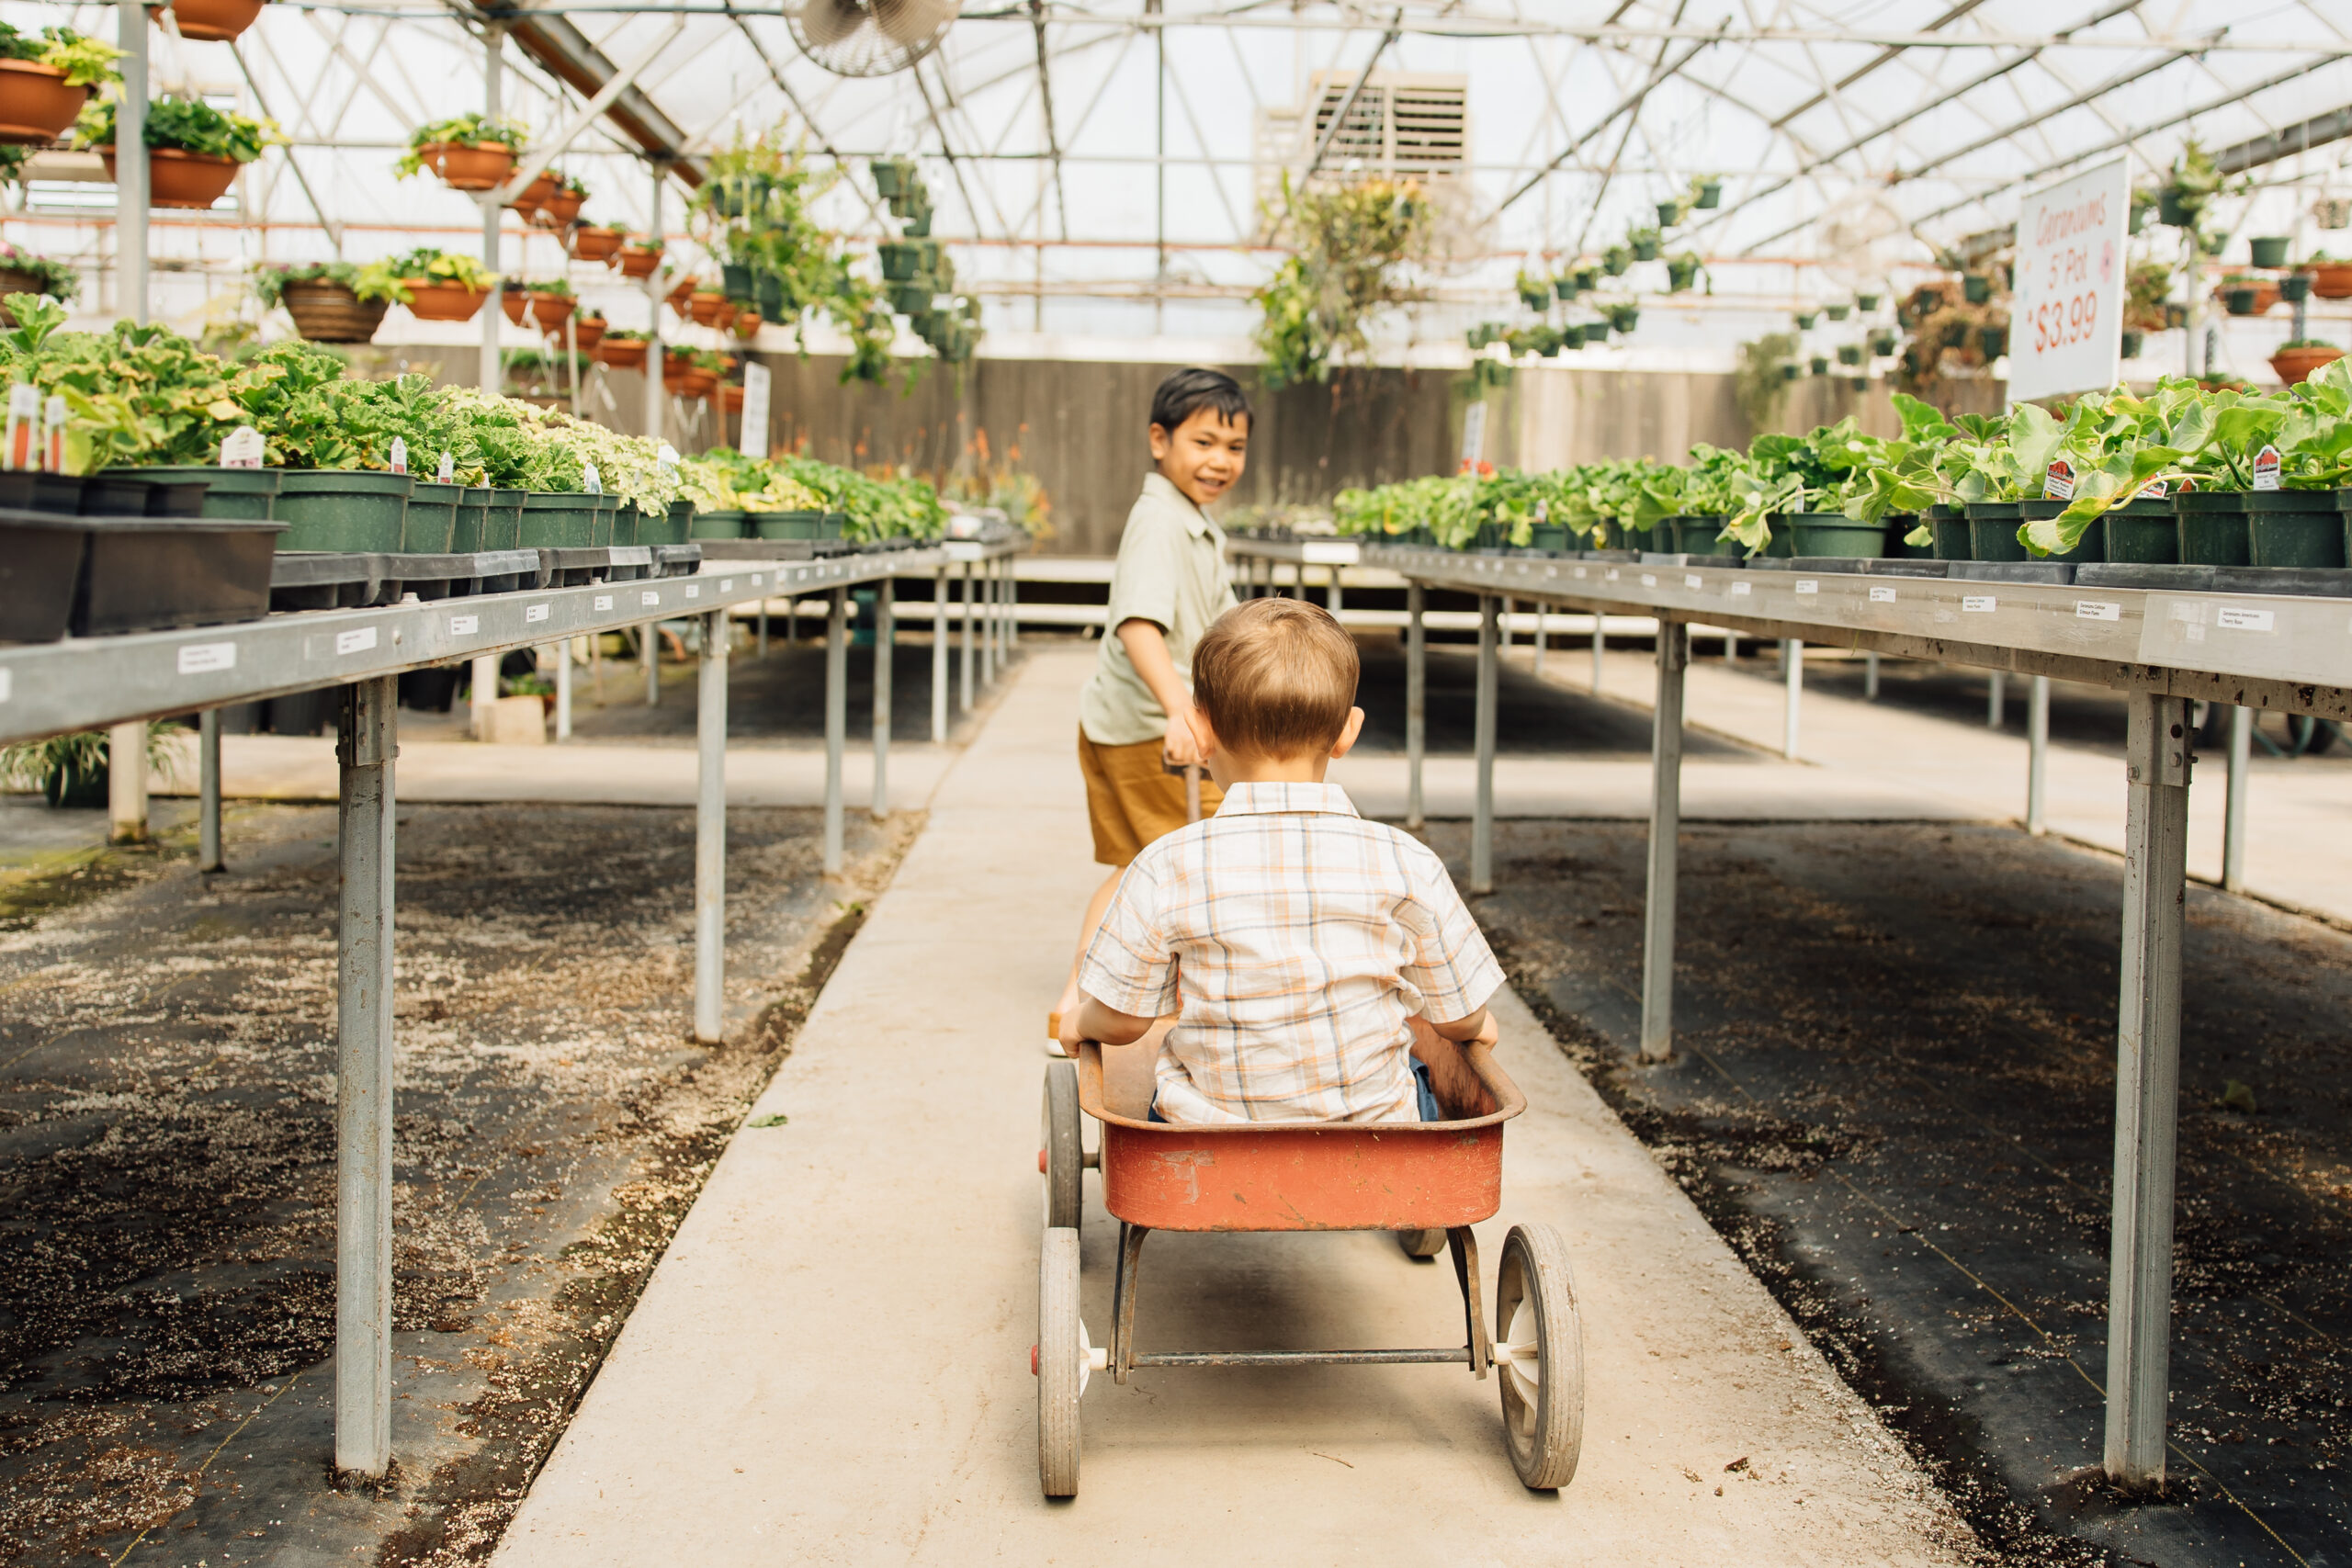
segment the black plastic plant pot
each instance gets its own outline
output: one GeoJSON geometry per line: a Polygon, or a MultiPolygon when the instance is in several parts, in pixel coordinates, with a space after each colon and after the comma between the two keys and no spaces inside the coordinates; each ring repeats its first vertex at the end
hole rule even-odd
{"type": "Polygon", "coordinates": [[[1851,367],[1860,366],[1863,362],[1863,347],[1860,344],[1845,344],[1838,346],[1837,356],[1841,365],[1851,367]]]}
{"type": "Polygon", "coordinates": [[[1620,334],[1629,334],[1636,330],[1639,321],[1638,307],[1629,306],[1615,307],[1611,312],[1610,326],[1620,334]]]}
{"type": "Polygon", "coordinates": [[[841,536],[839,532],[824,533],[825,514],[819,511],[786,511],[751,513],[752,537],[772,540],[832,538],[841,536]]]}
{"type": "Polygon", "coordinates": [[[1579,292],[1589,292],[1598,288],[1601,269],[1597,265],[1578,267],[1574,276],[1577,288],[1579,292]]]}
{"type": "Polygon", "coordinates": [[[62,767],[51,772],[44,780],[44,795],[50,807],[72,809],[106,809],[110,805],[110,770],[102,764],[87,773],[62,767]]]}
{"type": "Polygon", "coordinates": [[[1787,381],[1793,381],[1799,378],[1801,372],[1801,368],[1792,363],[1782,365],[1781,369],[1782,378],[1787,381]]]}
{"type": "Polygon", "coordinates": [[[1554,280],[1554,293],[1560,301],[1572,301],[1580,290],[1576,274],[1563,274],[1554,280]]]}
{"type": "Polygon", "coordinates": [[[281,471],[265,468],[227,468],[206,465],[171,465],[101,470],[100,479],[121,477],[145,480],[149,488],[145,514],[202,517],[223,520],[269,520],[281,471]]]}
{"type": "MultiPolygon", "coordinates": [[[[2102,563],[2108,560],[2106,518],[2103,514],[2087,525],[2074,549],[2041,558],[2075,564],[2102,563]]],[[[2036,498],[2018,502],[2020,523],[2054,518],[2065,510],[2069,502],[2062,500],[2036,498]]]]}
{"type": "Polygon", "coordinates": [[[694,539],[729,540],[749,537],[749,514],[739,510],[696,512],[692,520],[689,536],[694,539]]]}
{"type": "Polygon", "coordinates": [[[2249,240],[2251,265],[2259,268],[2281,268],[2287,265],[2291,239],[2286,236],[2254,237],[2249,240]]]}
{"type": "Polygon", "coordinates": [[[895,283],[911,280],[919,269],[922,258],[920,245],[909,241],[883,241],[877,246],[877,256],[885,280],[895,283]]]}
{"type": "Polygon", "coordinates": [[[1639,240],[1629,243],[1634,260],[1644,262],[1657,260],[1661,249],[1660,242],[1654,240],[1639,240]]]}
{"type": "Polygon", "coordinates": [[[71,628],[75,636],[101,636],[254,620],[267,614],[272,560],[285,524],[276,522],[152,517],[89,519],[88,551],[78,592],[74,596],[71,628]]]}
{"type": "Polygon", "coordinates": [[[2309,298],[2312,287],[2312,278],[2309,273],[2299,272],[2290,274],[2278,281],[2281,299],[2290,303],[2301,303],[2309,298]]]}
{"type": "Polygon", "coordinates": [[[1871,349],[1874,354],[1884,356],[1891,356],[1897,352],[1900,341],[1896,333],[1889,332],[1874,333],[1870,341],[1871,349]]]}
{"type": "Polygon", "coordinates": [[[90,529],[86,521],[66,514],[11,507],[0,513],[0,640],[20,643],[53,642],[67,631],[90,529]]]}
{"type": "Polygon", "coordinates": [[[2148,564],[2176,564],[2178,559],[2178,526],[2170,500],[2136,500],[2109,510],[2103,516],[2106,558],[2110,563],[2148,564]]]}
{"type": "Polygon", "coordinates": [[[2255,315],[2259,292],[2254,288],[2232,288],[2222,291],[2225,309],[2230,315],[2244,317],[2255,315]]]}
{"type": "Polygon", "coordinates": [[[1837,513],[1807,514],[1791,517],[1787,523],[1792,554],[1797,558],[1818,557],[1855,558],[1873,558],[1883,556],[1887,540],[1883,523],[1859,523],[1837,513]]]}
{"type": "Polygon", "coordinates": [[[1962,509],[1938,503],[1930,506],[1927,517],[1931,535],[1932,558],[1940,560],[1965,560],[1973,558],[1971,525],[1962,509]]]}
{"type": "Polygon", "coordinates": [[[1718,209],[1722,199],[1722,182],[1711,180],[1701,182],[1693,200],[1694,207],[1700,209],[1712,210],[1718,209]]]}
{"type": "Polygon", "coordinates": [[[1908,536],[1918,528],[1922,521],[1920,514],[1905,513],[1889,513],[1883,521],[1883,537],[1882,555],[1892,558],[1926,559],[1935,558],[1932,540],[1915,545],[1908,541],[1908,536]]]}
{"type": "Polygon", "coordinates": [[[747,265],[729,262],[721,264],[721,289],[729,299],[744,305],[755,303],[755,288],[752,268],[747,265]]]}
{"type": "Polygon", "coordinates": [[[2023,561],[2030,558],[2022,543],[2015,536],[2021,521],[2021,503],[2018,502],[1971,502],[1964,507],[1970,528],[1970,554],[1966,558],[1982,561],[2023,561]]]}
{"type": "Polygon", "coordinates": [[[2252,564],[2245,493],[2201,490],[2175,495],[2172,499],[2178,536],[2177,562],[2186,565],[2241,566],[2252,564]]]}
{"type": "Polygon", "coordinates": [[[782,278],[775,274],[762,273],[757,279],[757,300],[760,312],[767,321],[781,324],[786,314],[782,278]]]}
{"type": "Polygon", "coordinates": [[[1858,309],[1865,312],[1873,312],[1881,307],[1882,296],[1874,293],[1864,293],[1857,295],[1856,305],[1858,309]]]}
{"type": "Polygon", "coordinates": [[[887,198],[898,196],[901,189],[901,172],[899,164],[890,160],[874,160],[869,166],[877,194],[887,198]]]}
{"type": "Polygon", "coordinates": [[[2007,331],[2006,327],[1991,326],[1980,326],[1977,330],[1978,346],[1984,357],[1988,360],[1999,357],[2006,351],[2007,331]]]}
{"type": "Polygon", "coordinates": [[[1668,201],[1656,204],[1660,227],[1672,227],[1679,222],[1682,213],[1681,204],[1678,201],[1668,201]]]}
{"type": "Polygon", "coordinates": [[[1988,301],[1991,294],[1991,277],[1982,275],[1969,274],[1962,276],[1963,299],[1970,304],[1983,304],[1988,301]]]}
{"type": "Polygon", "coordinates": [[[2120,356],[2126,360],[2139,357],[2144,344],[2144,333],[2134,331],[2125,331],[2120,334],[2120,356]]]}
{"type": "Polygon", "coordinates": [[[2345,529],[2334,491],[2282,491],[2251,492],[2243,498],[2247,503],[2249,564],[2257,567],[2342,570],[2346,566],[2345,529]]]}
{"type": "Polygon", "coordinates": [[[412,475],[354,469],[282,469],[275,517],[289,525],[278,547],[288,551],[399,551],[408,498],[415,484],[412,475]]]}
{"type": "Polygon", "coordinates": [[[1827,355],[1814,355],[1810,361],[1810,369],[1815,376],[1825,376],[1830,374],[1831,361],[1827,355]]]}
{"type": "Polygon", "coordinates": [[[455,483],[421,482],[414,485],[404,515],[400,549],[402,554],[442,554],[453,550],[457,509],[467,489],[455,483]]]}
{"type": "Polygon", "coordinates": [[[519,548],[583,548],[593,546],[597,497],[579,492],[528,492],[523,500],[519,548]]]}
{"type": "Polygon", "coordinates": [[[2190,203],[2182,192],[2173,189],[2159,191],[2157,207],[2158,221],[2165,226],[2181,228],[2192,227],[2201,203],[2190,203]]]}
{"type": "Polygon", "coordinates": [[[1669,291],[1677,293],[1687,291],[1695,281],[1697,268],[1695,265],[1668,263],[1669,291]]]}
{"type": "Polygon", "coordinates": [[[199,478],[163,478],[161,469],[143,468],[120,468],[105,470],[85,479],[81,494],[83,514],[96,516],[132,516],[199,517],[210,468],[194,470],[199,478]]]}
{"type": "Polygon", "coordinates": [[[1845,303],[1834,303],[1825,307],[1825,312],[1831,321],[1842,321],[1848,319],[1851,310],[1851,305],[1845,303]]]}

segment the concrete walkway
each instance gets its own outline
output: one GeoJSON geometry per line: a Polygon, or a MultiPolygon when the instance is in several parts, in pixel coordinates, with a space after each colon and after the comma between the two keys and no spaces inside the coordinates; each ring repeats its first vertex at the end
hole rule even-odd
{"type": "MultiPolygon", "coordinates": [[[[1495,1386],[1445,1367],[1169,1372],[1089,1389],[1081,1496],[1051,1506],[1038,1496],[1029,1348],[1035,1337],[1040,1034],[1092,883],[1069,719],[1091,649],[1036,653],[933,798],[930,822],[836,971],[754,1116],[789,1119],[736,1135],[499,1550],[503,1565],[944,1562],[1871,1564],[1962,1561],[1966,1529],[1508,992],[1499,1001],[1507,1064],[1532,1104],[1510,1133],[1504,1211],[1480,1232],[1488,1279],[1509,1223],[1542,1219],[1562,1227],[1577,1265],[1589,1372],[1583,1470],[1559,1495],[1524,1492],[1503,1454],[1495,1386]]],[[[1441,1343],[1461,1330],[1451,1269],[1408,1261],[1385,1236],[1159,1236],[1146,1255],[1138,1333],[1146,1348],[1441,1343]]],[[[1107,1337],[1112,1227],[1088,1179],[1087,1319],[1097,1343],[1107,1337]]]]}

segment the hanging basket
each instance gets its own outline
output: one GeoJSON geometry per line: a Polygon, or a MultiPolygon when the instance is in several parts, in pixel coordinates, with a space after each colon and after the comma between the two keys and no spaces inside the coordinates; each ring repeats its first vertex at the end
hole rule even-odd
{"type": "Polygon", "coordinates": [[[546,198],[529,216],[529,220],[537,226],[559,230],[565,229],[576,221],[585,199],[583,193],[559,188],[546,198]]]}
{"type": "Polygon", "coordinates": [[[2312,373],[2343,356],[2343,350],[2327,347],[2302,347],[2280,348],[2270,357],[2269,364],[2283,383],[2292,386],[2304,381],[2312,373]]]}
{"type": "Polygon", "coordinates": [[[584,263],[605,264],[620,250],[624,237],[623,231],[585,224],[573,229],[570,237],[571,254],[575,259],[584,263]]]}
{"type": "Polygon", "coordinates": [[[1693,204],[1697,209],[1711,210],[1720,208],[1723,187],[1720,180],[1707,180],[1700,183],[1693,204]]]}
{"type": "Polygon", "coordinates": [[[2352,298],[2352,263],[2315,263],[2310,268],[2312,293],[2322,299],[2339,299],[2352,298]]]}
{"type": "Polygon", "coordinates": [[[419,161],[452,189],[479,192],[499,188],[512,174],[514,164],[514,150],[499,142],[481,143],[443,142],[428,144],[416,150],[419,161]]]}
{"type": "Polygon", "coordinates": [[[531,182],[515,194],[507,205],[528,219],[556,196],[560,189],[560,181],[552,172],[542,170],[531,182]]]}
{"type": "Polygon", "coordinates": [[[0,142],[31,145],[51,143],[71,128],[90,96],[90,87],[67,85],[63,70],[18,60],[0,60],[0,142]]]}
{"type": "Polygon", "coordinates": [[[696,289],[690,295],[687,313],[697,325],[713,326],[728,303],[727,297],[722,291],[696,289]]]}
{"type": "Polygon", "coordinates": [[[2251,265],[2256,267],[2268,269],[2282,268],[2287,265],[2292,238],[2286,236],[2252,237],[2249,241],[2251,265]]]}
{"type": "Polygon", "coordinates": [[[362,302],[347,286],[324,279],[286,283],[280,298],[300,337],[315,343],[356,344],[370,342],[388,309],[387,301],[362,302]]]}
{"type": "Polygon", "coordinates": [[[412,316],[420,321],[463,321],[474,319],[489,298],[489,291],[469,288],[459,284],[437,282],[424,277],[403,278],[402,286],[412,296],[407,307],[412,316]]]}
{"type": "Polygon", "coordinates": [[[625,278],[641,280],[650,276],[660,265],[664,252],[658,248],[624,245],[609,259],[607,264],[617,267],[625,278]]]}
{"type": "MultiPolygon", "coordinates": [[[[264,7],[265,0],[174,0],[171,8],[175,26],[183,38],[201,41],[232,41],[256,21],[264,7]]],[[[161,7],[151,7],[151,15],[161,7]]]]}
{"type": "Polygon", "coordinates": [[[648,352],[648,343],[642,339],[611,339],[604,337],[600,335],[593,356],[611,369],[641,371],[644,367],[648,352]]]}
{"type": "MultiPolygon", "coordinates": [[[[180,209],[209,209],[227,192],[243,165],[229,156],[195,153],[175,149],[148,148],[150,207],[180,209]]],[[[116,149],[108,146],[98,148],[109,180],[117,179],[116,149]]]]}
{"type": "Polygon", "coordinates": [[[591,354],[600,344],[607,328],[607,322],[601,317],[579,317],[572,321],[573,345],[581,354],[591,354]]]}

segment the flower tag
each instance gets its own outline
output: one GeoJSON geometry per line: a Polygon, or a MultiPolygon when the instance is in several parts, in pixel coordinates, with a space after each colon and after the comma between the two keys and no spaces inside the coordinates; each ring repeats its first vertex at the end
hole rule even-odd
{"type": "Polygon", "coordinates": [[[47,400],[44,411],[44,432],[42,465],[46,471],[56,474],[63,474],[65,468],[65,428],[68,412],[65,400],[62,395],[52,394],[47,400]]]}
{"type": "Polygon", "coordinates": [[[2154,479],[2141,488],[2131,499],[2137,500],[2158,501],[2166,499],[2170,492],[2167,483],[2161,479],[2154,479]]]}
{"type": "Polygon", "coordinates": [[[265,454],[265,441],[257,429],[250,425],[241,425],[223,440],[220,463],[222,468],[257,468],[263,466],[265,454]]]}
{"type": "Polygon", "coordinates": [[[2256,456],[2253,467],[2253,490],[2259,491],[2277,491],[2280,487],[2280,455],[2275,446],[2266,445],[2256,456]]]}
{"type": "Polygon", "coordinates": [[[665,474],[675,475],[681,461],[680,455],[672,445],[664,441],[657,448],[657,464],[665,474]]]}
{"type": "Polygon", "coordinates": [[[11,386],[7,403],[5,459],[0,459],[8,470],[34,468],[41,402],[39,389],[30,383],[19,382],[11,386]]]}
{"type": "Polygon", "coordinates": [[[436,471],[436,482],[447,484],[454,481],[454,457],[451,452],[446,450],[441,454],[436,471]]]}
{"type": "Polygon", "coordinates": [[[395,437],[391,444],[389,456],[390,472],[403,475],[408,474],[408,450],[404,438],[395,437]]]}
{"type": "Polygon", "coordinates": [[[2046,470],[2042,496],[2043,500],[2072,501],[2075,492],[2075,476],[2072,466],[2064,458],[2056,458],[2050,463],[2046,470]]]}
{"type": "Polygon", "coordinates": [[[604,488],[599,471],[594,464],[582,464],[583,485],[587,493],[600,495],[604,493],[604,488]]]}

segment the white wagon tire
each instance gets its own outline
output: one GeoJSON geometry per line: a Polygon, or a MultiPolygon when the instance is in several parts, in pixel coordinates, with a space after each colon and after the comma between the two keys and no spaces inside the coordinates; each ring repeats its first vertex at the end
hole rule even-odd
{"type": "Polygon", "coordinates": [[[1059,1227],[1075,1228],[1080,1225],[1082,1196],[1082,1152],[1076,1063],[1067,1060],[1057,1060],[1047,1065],[1041,1112],[1041,1145],[1044,1184],[1043,1224],[1048,1231],[1059,1227]]]}
{"type": "Polygon", "coordinates": [[[1580,1452],[1584,1409],[1584,1371],[1580,1326],[1572,1272],[1564,1241],[1552,1226],[1535,1224],[1512,1227],[1503,1247],[1497,1289],[1495,1350],[1507,1447],[1519,1477],[1530,1490],[1555,1490],[1567,1485],[1575,1475],[1580,1452]]]}
{"type": "Polygon", "coordinates": [[[1042,1492],[1046,1497],[1069,1497],[1077,1495],[1080,1471],[1080,1402],[1092,1359],[1080,1314],[1080,1254],[1076,1230],[1058,1227],[1046,1230],[1040,1255],[1038,1339],[1034,1352],[1038,1394],[1038,1461],[1042,1492]]]}

